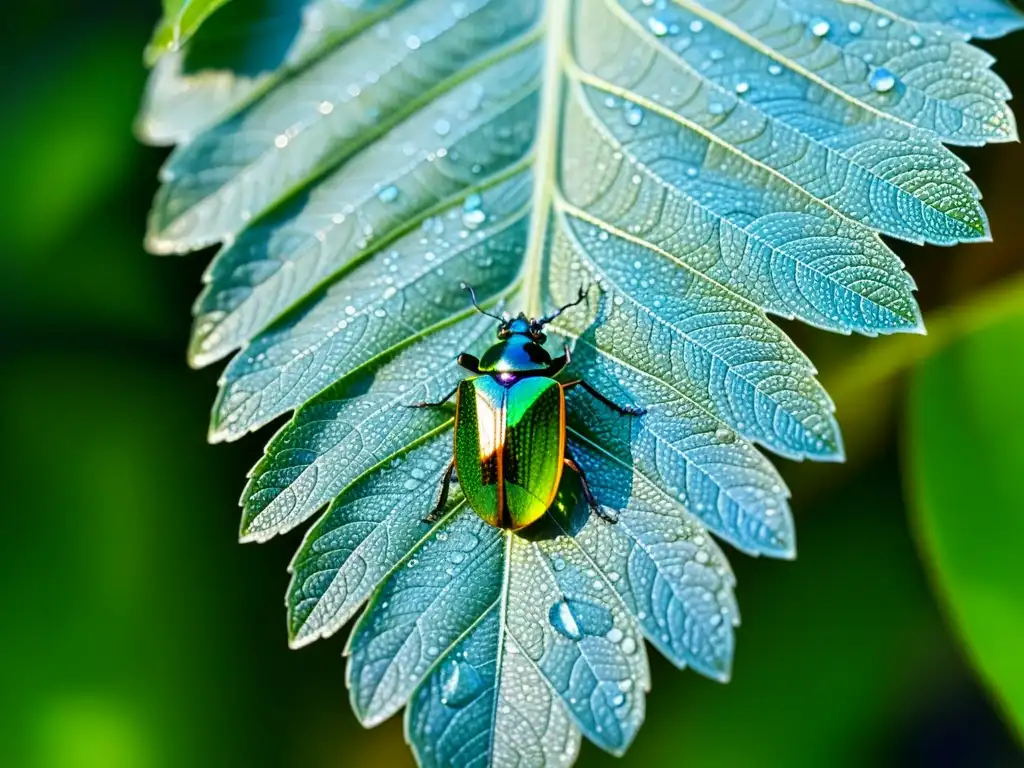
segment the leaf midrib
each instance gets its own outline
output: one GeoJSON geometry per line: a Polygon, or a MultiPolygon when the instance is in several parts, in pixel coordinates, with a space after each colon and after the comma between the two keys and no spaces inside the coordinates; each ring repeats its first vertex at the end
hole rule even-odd
{"type": "Polygon", "coordinates": [[[531,224],[522,268],[525,310],[530,317],[540,317],[543,313],[542,281],[541,276],[552,197],[556,186],[558,153],[560,149],[563,76],[563,63],[568,44],[569,0],[546,0],[542,30],[545,48],[545,56],[541,88],[541,107],[539,111],[534,153],[536,166],[532,199],[531,224]]]}

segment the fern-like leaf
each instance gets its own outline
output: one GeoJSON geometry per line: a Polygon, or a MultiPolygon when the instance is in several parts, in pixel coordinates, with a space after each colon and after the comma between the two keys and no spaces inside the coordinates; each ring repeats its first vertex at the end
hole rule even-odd
{"type": "Polygon", "coordinates": [[[138,126],[148,141],[178,144],[164,167],[146,238],[151,251],[173,255],[219,244],[197,303],[189,360],[203,366],[231,355],[214,408],[210,439],[233,440],[291,413],[251,474],[243,495],[242,539],[264,541],[320,515],[292,563],[287,622],[294,647],[334,634],[366,606],[346,647],[353,707],[364,724],[375,724],[406,707],[407,736],[422,765],[571,764],[583,736],[617,755],[627,749],[643,719],[648,677],[645,640],[675,663],[722,681],[729,677],[738,613],[731,570],[711,534],[749,554],[792,558],[796,544],[785,484],[757,446],[793,459],[840,460],[843,447],[831,404],[810,362],[770,318],[793,318],[834,332],[873,335],[922,330],[913,281],[880,235],[945,245],[989,238],[988,224],[964,164],[945,147],[1016,139],[1007,89],[970,36],[995,37],[1022,26],[1019,14],[1000,0],[270,0],[228,3],[183,47],[157,62],[138,126]],[[523,534],[497,530],[480,521],[456,490],[437,525],[423,524],[451,454],[452,412],[405,408],[447,394],[463,375],[453,362],[460,351],[478,354],[493,341],[494,322],[468,308],[464,281],[494,308],[538,314],[590,285],[589,301],[560,317],[551,329],[573,348],[572,370],[618,401],[643,406],[645,416],[626,419],[575,391],[569,398],[569,444],[602,504],[619,511],[619,523],[589,517],[572,478],[563,483],[555,512],[523,534]]]}

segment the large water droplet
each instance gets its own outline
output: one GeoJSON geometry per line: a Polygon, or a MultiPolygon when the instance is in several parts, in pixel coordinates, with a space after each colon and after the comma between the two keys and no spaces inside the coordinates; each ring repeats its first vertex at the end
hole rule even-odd
{"type": "Polygon", "coordinates": [[[650,31],[656,36],[660,37],[665,36],[668,32],[668,27],[665,22],[655,17],[650,17],[648,20],[647,25],[650,31]]]}
{"type": "Polygon", "coordinates": [[[729,429],[723,426],[716,429],[715,436],[716,440],[721,443],[732,443],[735,439],[735,434],[729,429]]]}
{"type": "Polygon", "coordinates": [[[464,202],[462,209],[462,223],[468,229],[475,229],[486,221],[486,215],[482,208],[482,199],[480,195],[475,193],[468,196],[464,202]]]}
{"type": "Polygon", "coordinates": [[[486,214],[481,209],[475,209],[477,210],[464,211],[462,218],[463,224],[469,229],[475,229],[485,222],[486,218],[486,214]]]}
{"type": "Polygon", "coordinates": [[[887,93],[893,90],[897,85],[899,81],[896,75],[889,70],[883,67],[878,67],[872,71],[869,80],[870,87],[877,93],[887,93]]]}
{"type": "Polygon", "coordinates": [[[811,20],[809,24],[809,28],[812,34],[817,37],[822,38],[828,35],[831,30],[831,26],[829,21],[820,17],[818,17],[811,20]]]}
{"type": "Polygon", "coordinates": [[[627,124],[634,127],[639,126],[643,119],[643,110],[629,102],[626,102],[624,106],[624,113],[627,124]]]}
{"type": "Polygon", "coordinates": [[[573,640],[579,640],[582,636],[578,623],[567,601],[563,600],[553,604],[549,610],[549,620],[552,626],[561,634],[573,640]]]}
{"type": "Polygon", "coordinates": [[[453,659],[447,659],[442,666],[441,700],[444,705],[454,708],[460,708],[465,706],[476,698],[484,688],[484,682],[474,666],[466,662],[453,659]]]}
{"type": "Polygon", "coordinates": [[[552,626],[562,635],[572,640],[579,640],[586,635],[603,635],[609,632],[613,627],[613,621],[611,613],[604,607],[589,602],[566,599],[554,603],[549,610],[549,620],[552,626]]]}

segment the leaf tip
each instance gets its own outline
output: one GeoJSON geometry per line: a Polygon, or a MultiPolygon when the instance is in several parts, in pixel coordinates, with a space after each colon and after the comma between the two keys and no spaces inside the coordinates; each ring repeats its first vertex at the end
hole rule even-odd
{"type": "Polygon", "coordinates": [[[713,670],[709,676],[713,681],[723,684],[727,684],[731,682],[732,670],[731,658],[727,659],[724,659],[724,666],[720,668],[713,670]]]}
{"type": "Polygon", "coordinates": [[[194,332],[185,353],[186,364],[193,370],[200,370],[215,361],[208,356],[202,353],[199,348],[199,340],[194,332]]]}
{"type": "Polygon", "coordinates": [[[162,234],[151,215],[149,226],[143,240],[143,245],[146,251],[154,255],[160,256],[181,255],[187,252],[187,249],[182,249],[176,245],[175,241],[167,238],[162,234]]]}
{"type": "Polygon", "coordinates": [[[214,418],[208,428],[207,437],[207,442],[212,445],[230,441],[229,431],[214,418]]]}
{"type": "Polygon", "coordinates": [[[299,650],[309,645],[319,638],[318,634],[307,631],[304,624],[299,626],[297,630],[289,622],[288,631],[288,645],[291,650],[299,650]]]}
{"type": "Polygon", "coordinates": [[[907,318],[907,324],[899,329],[901,332],[910,334],[923,335],[925,334],[924,320],[923,315],[918,304],[915,300],[912,305],[912,315],[907,318]]]}
{"type": "Polygon", "coordinates": [[[826,428],[819,437],[816,445],[817,451],[807,454],[808,458],[819,462],[842,463],[846,461],[845,448],[841,430],[834,413],[830,413],[826,423],[826,428]]]}
{"type": "Polygon", "coordinates": [[[766,555],[779,560],[794,561],[797,557],[797,549],[793,530],[791,529],[785,537],[780,536],[775,539],[776,548],[765,552],[766,555]]]}
{"type": "Polygon", "coordinates": [[[243,518],[239,529],[238,540],[240,544],[255,543],[262,543],[270,539],[273,533],[258,528],[254,529],[252,525],[253,520],[248,514],[248,509],[243,512],[243,518]]]}

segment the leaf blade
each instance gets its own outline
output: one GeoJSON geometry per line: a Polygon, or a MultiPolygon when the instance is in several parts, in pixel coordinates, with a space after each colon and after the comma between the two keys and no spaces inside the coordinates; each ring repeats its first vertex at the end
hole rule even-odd
{"type": "Polygon", "coordinates": [[[1024,456],[1014,428],[1024,424],[1024,413],[1016,384],[1023,372],[1019,359],[1006,354],[1009,345],[1016,343],[1024,332],[1024,315],[1019,314],[967,337],[921,365],[914,374],[910,392],[907,455],[910,472],[908,493],[912,504],[919,549],[930,566],[934,586],[946,604],[970,659],[1017,733],[1024,738],[1024,671],[1014,639],[1024,628],[1024,591],[1020,584],[1016,543],[1024,533],[1024,522],[1019,513],[1019,494],[1014,476],[1024,456]]]}

